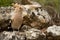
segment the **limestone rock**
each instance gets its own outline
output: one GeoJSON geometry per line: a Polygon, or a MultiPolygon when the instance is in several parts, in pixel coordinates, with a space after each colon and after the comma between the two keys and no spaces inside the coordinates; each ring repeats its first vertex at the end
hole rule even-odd
{"type": "Polygon", "coordinates": [[[45,36],[45,34],[41,32],[41,31],[37,29],[32,28],[27,31],[25,31],[26,35],[26,38],[29,40],[30,39],[31,40],[35,40],[33,39],[37,40],[38,39],[41,40],[41,39],[39,39],[39,37],[42,38],[43,35],[43,39],[42,39],[43,40],[45,36]]]}
{"type": "Polygon", "coordinates": [[[5,31],[1,33],[0,34],[0,40],[25,40],[25,34],[23,32],[19,32],[13,31],[15,32],[9,32],[5,31]]]}
{"type": "Polygon", "coordinates": [[[48,32],[52,33],[53,36],[60,36],[60,26],[52,25],[54,26],[51,26],[47,28],[47,32],[50,33],[48,32]]]}

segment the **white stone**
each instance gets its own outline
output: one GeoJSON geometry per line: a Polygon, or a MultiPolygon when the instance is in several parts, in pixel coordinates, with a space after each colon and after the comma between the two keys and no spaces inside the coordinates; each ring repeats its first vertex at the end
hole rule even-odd
{"type": "Polygon", "coordinates": [[[53,26],[48,27],[47,30],[48,34],[50,31],[53,35],[54,36],[59,36],[60,34],[60,26],[53,25],[53,26]]]}

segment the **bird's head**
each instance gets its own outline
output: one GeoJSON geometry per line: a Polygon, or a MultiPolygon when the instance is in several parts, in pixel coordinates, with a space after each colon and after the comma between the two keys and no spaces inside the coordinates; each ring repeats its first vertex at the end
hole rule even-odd
{"type": "Polygon", "coordinates": [[[15,3],[16,4],[12,3],[13,7],[17,10],[22,10],[23,8],[21,4],[15,3]]]}

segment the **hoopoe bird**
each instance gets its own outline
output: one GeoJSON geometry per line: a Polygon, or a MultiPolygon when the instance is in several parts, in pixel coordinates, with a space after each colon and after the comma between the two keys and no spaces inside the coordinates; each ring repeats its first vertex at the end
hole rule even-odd
{"type": "Polygon", "coordinates": [[[12,21],[11,26],[13,30],[19,30],[22,24],[23,20],[22,12],[23,8],[19,5],[21,4],[15,3],[17,4],[13,4],[13,8],[14,6],[15,8],[14,12],[11,13],[11,19],[12,21]]]}

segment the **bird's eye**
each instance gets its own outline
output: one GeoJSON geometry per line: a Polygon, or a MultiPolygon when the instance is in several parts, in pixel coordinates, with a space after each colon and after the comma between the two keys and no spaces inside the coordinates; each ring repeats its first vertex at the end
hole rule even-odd
{"type": "Polygon", "coordinates": [[[16,8],[15,6],[14,8],[16,8]]]}

